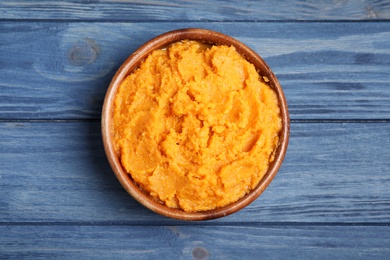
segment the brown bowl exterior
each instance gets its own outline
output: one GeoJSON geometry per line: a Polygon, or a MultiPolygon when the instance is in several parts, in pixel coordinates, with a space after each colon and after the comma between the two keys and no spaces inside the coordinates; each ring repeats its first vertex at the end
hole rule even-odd
{"type": "Polygon", "coordinates": [[[101,126],[104,148],[109,162],[117,178],[128,193],[135,199],[146,207],[155,212],[170,218],[189,221],[204,220],[219,218],[236,212],[245,207],[256,199],[265,190],[277,173],[285,156],[288,144],[290,128],[288,109],[285,97],[281,87],[277,79],[269,67],[260,56],[244,44],[233,38],[218,32],[204,29],[192,28],[186,28],[165,33],[150,40],[129,56],[119,69],[113,78],[107,91],[103,105],[101,126]],[[195,40],[215,45],[223,45],[234,46],[239,53],[255,66],[261,76],[266,76],[269,80],[270,86],[276,91],[279,101],[283,127],[281,128],[279,144],[275,153],[275,159],[270,165],[266,174],[257,186],[248,194],[236,202],[224,207],[213,210],[193,213],[185,212],[179,209],[173,209],[155,201],[138,187],[129,175],[123,168],[113,143],[113,117],[114,101],[117,90],[124,78],[130,74],[152,51],[163,48],[172,43],[186,39],[189,40],[195,40]]]}

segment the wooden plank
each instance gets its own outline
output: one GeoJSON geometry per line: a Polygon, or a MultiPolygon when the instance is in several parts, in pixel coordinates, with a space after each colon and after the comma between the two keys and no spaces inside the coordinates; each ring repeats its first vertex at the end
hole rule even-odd
{"type": "MultiPolygon", "coordinates": [[[[149,225],[175,223],[148,210],[133,200],[124,190],[114,176],[106,160],[101,141],[99,122],[36,122],[30,123],[17,122],[13,123],[0,123],[0,203],[0,223],[34,222],[41,223],[49,222],[60,223],[117,223],[149,225]]],[[[209,223],[261,222],[272,223],[276,222],[347,223],[389,223],[390,215],[390,149],[390,123],[293,123],[291,127],[291,139],[286,158],[279,173],[264,194],[248,207],[238,213],[209,223]]]]}
{"type": "Polygon", "coordinates": [[[290,226],[286,225],[272,226],[245,226],[241,227],[231,226],[159,226],[70,226],[44,225],[42,226],[0,226],[0,232],[4,235],[0,237],[0,259],[18,259],[22,258],[35,259],[51,259],[55,258],[80,259],[90,258],[107,259],[196,259],[358,259],[387,259],[390,254],[390,226],[315,226],[307,225],[290,226]]]}
{"type": "Polygon", "coordinates": [[[256,21],[269,20],[357,20],[390,19],[390,6],[388,1],[363,0],[359,1],[306,1],[300,0],[290,1],[286,0],[278,1],[277,5],[272,1],[225,1],[221,0],[209,1],[205,0],[189,1],[178,0],[152,1],[131,1],[115,0],[93,1],[44,1],[6,0],[0,2],[0,18],[7,19],[60,19],[109,20],[142,21],[156,20],[161,21],[185,21],[189,20],[200,21],[204,20],[211,21],[235,20],[233,21],[250,20],[256,21]]]}
{"type": "Polygon", "coordinates": [[[250,46],[266,60],[280,80],[288,101],[292,119],[390,119],[390,75],[389,71],[390,51],[390,28],[386,22],[366,23],[323,23],[219,23],[118,23],[0,22],[0,119],[99,119],[101,107],[105,92],[114,73],[124,59],[144,42],[161,33],[175,29],[189,27],[201,27],[216,30],[235,37],[250,46]]]}

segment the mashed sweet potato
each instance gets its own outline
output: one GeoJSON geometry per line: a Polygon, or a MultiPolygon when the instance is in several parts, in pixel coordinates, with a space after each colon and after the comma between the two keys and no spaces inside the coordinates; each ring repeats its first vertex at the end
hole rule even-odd
{"type": "Polygon", "coordinates": [[[282,126],[277,96],[251,64],[238,54],[234,47],[224,46],[212,46],[193,41],[182,41],[173,44],[164,49],[157,50],[148,56],[144,62],[123,81],[116,94],[114,113],[114,139],[118,155],[124,168],[141,188],[156,200],[170,207],[190,212],[210,210],[227,205],[238,200],[253,189],[264,176],[274,155],[279,139],[278,135],[282,126]]]}

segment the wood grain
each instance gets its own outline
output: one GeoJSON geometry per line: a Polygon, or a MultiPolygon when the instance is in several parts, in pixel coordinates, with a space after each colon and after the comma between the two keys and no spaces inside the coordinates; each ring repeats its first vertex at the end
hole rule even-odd
{"type": "Polygon", "coordinates": [[[363,20],[390,19],[390,5],[388,1],[365,0],[355,1],[334,0],[328,1],[281,0],[276,4],[272,0],[260,1],[240,1],[236,0],[230,1],[217,0],[213,1],[202,0],[192,1],[177,0],[151,1],[127,1],[121,0],[79,1],[45,1],[5,0],[0,2],[0,18],[7,19],[38,19],[75,20],[79,19],[88,20],[151,21],[190,21],[233,21],[294,20],[363,20]]]}
{"type": "MultiPolygon", "coordinates": [[[[181,223],[158,216],[134,201],[119,184],[108,164],[102,146],[99,122],[36,122],[32,123],[11,122],[0,124],[0,206],[0,223],[36,222],[41,223],[94,223],[103,225],[109,223],[125,223],[133,225],[149,225],[181,223]]],[[[290,143],[285,160],[281,169],[266,191],[252,204],[238,213],[207,223],[240,223],[251,222],[272,223],[277,222],[290,223],[380,223],[388,225],[390,217],[390,177],[388,173],[390,168],[390,123],[292,123],[290,143]]]]}
{"type": "Polygon", "coordinates": [[[52,1],[2,0],[0,7],[0,259],[83,259],[87,258],[112,259],[320,259],[389,259],[390,253],[390,101],[390,0],[362,0],[356,1],[336,0],[318,1],[296,0],[266,1],[180,0],[145,1],[107,0],[74,0],[52,1]],[[237,38],[259,53],[272,68],[285,91],[292,119],[290,145],[280,172],[262,196],[244,210],[222,219],[203,222],[183,222],[161,217],[135,202],[122,188],[108,165],[102,146],[99,121],[104,94],[113,75],[125,58],[147,40],[166,31],[187,27],[197,27],[215,30],[237,38]]]}
{"type": "Polygon", "coordinates": [[[110,80],[122,62],[143,43],[157,35],[177,28],[202,27],[222,32],[240,40],[260,54],[270,66],[279,79],[287,98],[292,119],[390,119],[390,72],[390,28],[386,22],[366,23],[321,23],[251,23],[247,22],[237,23],[110,23],[14,22],[0,22],[0,100],[0,119],[99,119],[103,99],[110,80]]]}
{"type": "Polygon", "coordinates": [[[15,226],[0,226],[0,232],[8,235],[0,237],[0,258],[5,259],[11,258],[46,259],[60,258],[73,259],[87,258],[110,259],[160,259],[163,255],[165,259],[242,259],[243,255],[248,259],[386,259],[390,253],[390,226],[324,226],[302,225],[287,226],[283,225],[268,226],[215,226],[211,227],[207,225],[185,226],[152,226],[148,227],[140,226],[77,226],[57,225],[43,226],[17,225],[15,226]]]}

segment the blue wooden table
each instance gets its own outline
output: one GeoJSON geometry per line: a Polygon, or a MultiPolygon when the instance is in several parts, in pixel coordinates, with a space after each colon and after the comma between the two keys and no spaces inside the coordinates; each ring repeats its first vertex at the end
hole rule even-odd
{"type": "Polygon", "coordinates": [[[93,259],[290,259],[390,259],[390,0],[276,1],[182,1],[176,0],[154,1],[85,0],[43,1],[2,0],[0,4],[0,259],[37,259],[42,258],[93,259]],[[245,43],[261,55],[274,71],[285,91],[291,116],[291,138],[286,158],[278,174],[267,190],[251,205],[239,212],[224,218],[201,222],[182,222],[157,215],[133,200],[120,185],[108,164],[101,141],[100,118],[103,99],[112,76],[126,57],[146,41],[166,31],[188,27],[212,29],[229,35],[245,43]]]}

